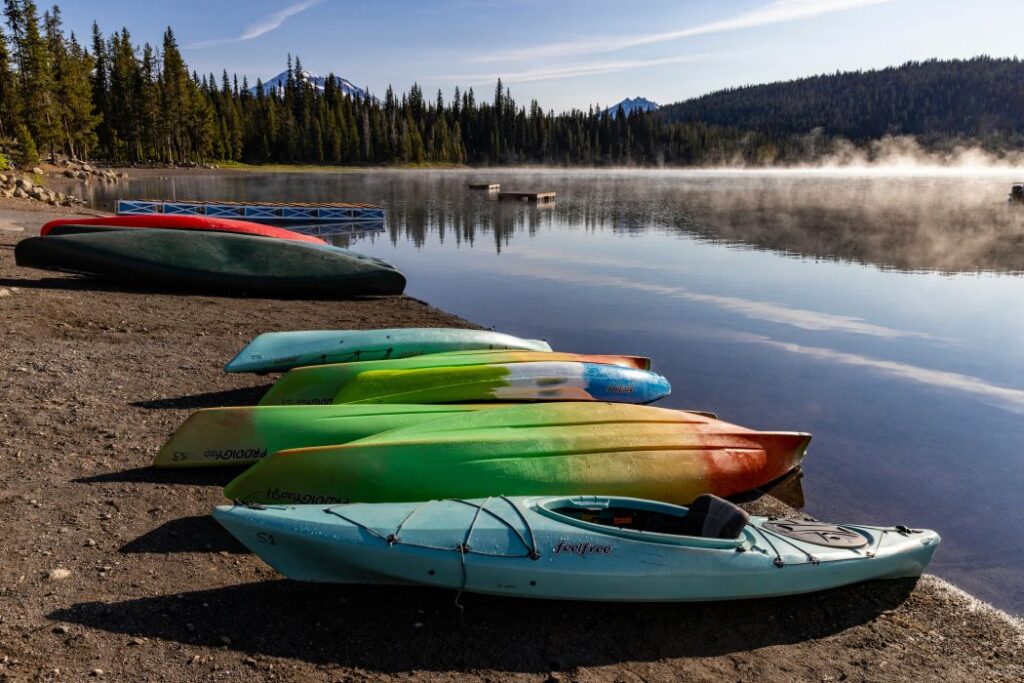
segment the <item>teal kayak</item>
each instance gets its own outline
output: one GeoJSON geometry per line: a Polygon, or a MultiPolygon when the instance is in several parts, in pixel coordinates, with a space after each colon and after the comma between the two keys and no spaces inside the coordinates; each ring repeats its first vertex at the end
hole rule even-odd
{"type": "Polygon", "coordinates": [[[368,330],[333,330],[272,332],[259,335],[238,353],[225,367],[225,372],[281,372],[302,366],[395,359],[445,352],[471,350],[511,350],[552,351],[545,341],[524,339],[492,331],[451,328],[396,328],[368,330]]]}
{"type": "Polygon", "coordinates": [[[701,497],[688,508],[632,498],[585,496],[577,497],[500,497],[407,503],[277,506],[220,506],[212,514],[236,538],[284,576],[301,581],[426,586],[518,597],[611,601],[698,601],[754,598],[807,593],[870,580],[918,577],[929,563],[941,539],[935,532],[897,527],[828,524],[750,516],[724,500],[710,496],[701,497]]]}

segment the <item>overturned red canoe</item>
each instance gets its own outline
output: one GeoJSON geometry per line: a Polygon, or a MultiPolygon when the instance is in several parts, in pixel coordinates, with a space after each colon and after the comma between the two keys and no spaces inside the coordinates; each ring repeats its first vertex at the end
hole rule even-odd
{"type": "Polygon", "coordinates": [[[235,233],[322,244],[326,243],[320,238],[285,229],[241,220],[181,215],[147,215],[145,216],[106,216],[91,218],[80,217],[59,219],[48,222],[40,230],[40,235],[45,236],[56,228],[64,226],[77,226],[101,228],[136,229],[159,229],[192,230],[235,233]]]}

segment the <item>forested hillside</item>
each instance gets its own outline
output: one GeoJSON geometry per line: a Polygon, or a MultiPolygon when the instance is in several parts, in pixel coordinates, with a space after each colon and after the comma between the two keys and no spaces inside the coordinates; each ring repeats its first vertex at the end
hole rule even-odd
{"type": "Polygon", "coordinates": [[[818,127],[828,136],[841,136],[860,143],[889,135],[914,135],[926,142],[958,137],[1019,145],[1024,124],[1024,61],[981,57],[968,60],[910,62],[896,68],[822,75],[790,81],[728,89],[664,107],[660,110],[670,122],[699,120],[705,123],[759,131],[771,136],[807,133],[818,127]]]}
{"type": "Polygon", "coordinates": [[[536,101],[520,106],[499,81],[492,95],[478,99],[473,89],[428,97],[416,84],[404,95],[388,89],[380,99],[348,95],[332,74],[321,89],[303,80],[300,60],[289,57],[284,88],[264,88],[258,81],[253,90],[244,76],[190,73],[170,27],[159,46],[135,44],[127,27],[105,36],[95,23],[88,46],[63,28],[57,5],[40,15],[34,0],[5,0],[6,32],[0,36],[0,140],[21,164],[33,164],[40,154],[57,153],[122,162],[198,162],[215,160],[325,164],[436,163],[670,164],[718,163],[732,158],[750,142],[747,133],[696,123],[670,124],[639,111],[618,117],[594,107],[557,114],[543,110],[536,101]]]}
{"type": "Polygon", "coordinates": [[[1020,150],[1024,120],[1024,62],[1003,59],[913,63],[880,71],[837,74],[723,91],[653,111],[591,108],[555,113],[535,101],[520,105],[502,83],[479,98],[472,88],[430,95],[414,84],[407,93],[364,94],[331,74],[322,85],[307,82],[299,58],[288,57],[283,88],[268,88],[228,72],[199,74],[187,66],[171,28],[166,28],[159,45],[137,44],[126,27],[106,35],[94,23],[88,42],[65,30],[57,5],[41,14],[33,0],[4,0],[5,30],[0,30],[0,150],[24,167],[54,154],[124,163],[238,161],[256,163],[365,164],[419,163],[468,164],[648,165],[782,164],[812,161],[829,155],[848,139],[861,146],[884,135],[917,135],[925,146],[979,141],[990,150],[1020,150]]]}

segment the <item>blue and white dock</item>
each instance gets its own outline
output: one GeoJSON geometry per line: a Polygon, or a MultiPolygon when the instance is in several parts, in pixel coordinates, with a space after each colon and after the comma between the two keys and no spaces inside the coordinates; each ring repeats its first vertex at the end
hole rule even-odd
{"type": "Polygon", "coordinates": [[[192,200],[118,200],[116,210],[117,215],[193,215],[273,223],[294,221],[309,222],[323,221],[333,223],[341,223],[351,221],[382,221],[384,217],[384,207],[359,203],[295,203],[239,202],[192,200]]]}

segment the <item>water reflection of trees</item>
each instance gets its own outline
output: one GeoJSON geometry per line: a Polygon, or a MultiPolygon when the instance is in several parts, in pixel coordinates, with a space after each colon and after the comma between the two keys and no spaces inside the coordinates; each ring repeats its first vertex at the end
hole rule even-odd
{"type": "Polygon", "coordinates": [[[901,270],[953,272],[994,271],[1016,273],[1024,272],[1024,207],[1006,205],[1004,184],[998,180],[823,180],[760,183],[726,197],[699,194],[690,200],[697,209],[696,219],[675,227],[708,239],[724,241],[801,256],[852,261],[901,270]]]}
{"type": "Polygon", "coordinates": [[[904,270],[933,270],[945,272],[1001,271],[1018,273],[1024,271],[1024,208],[1006,205],[1004,181],[990,179],[856,178],[735,176],[730,178],[648,174],[571,174],[563,176],[516,176],[516,185],[558,190],[558,205],[547,210],[495,202],[463,188],[465,178],[400,183],[387,199],[389,236],[394,242],[404,238],[422,246],[430,236],[475,245],[482,235],[488,235],[499,251],[517,235],[533,235],[539,228],[576,229],[622,233],[669,232],[797,256],[851,261],[904,270]]]}
{"type": "MultiPolygon", "coordinates": [[[[1008,206],[1004,200],[1007,183],[991,178],[893,178],[885,179],[740,175],[725,177],[704,174],[579,172],[575,173],[482,172],[417,172],[330,174],[237,174],[215,178],[178,178],[161,192],[159,183],[170,179],[143,179],[124,196],[193,195],[198,198],[328,201],[350,200],[382,204],[386,209],[386,236],[394,243],[407,240],[420,247],[433,240],[501,251],[513,241],[549,229],[639,234],[650,231],[667,232],[797,256],[854,261],[888,268],[953,272],[991,271],[1024,272],[1024,207],[1008,206]],[[466,188],[468,179],[500,181],[505,189],[557,190],[557,205],[547,208],[496,201],[485,193],[466,188]]],[[[102,205],[106,188],[100,185],[90,199],[102,205]]],[[[371,234],[357,238],[375,240],[384,236],[371,234]]]]}

